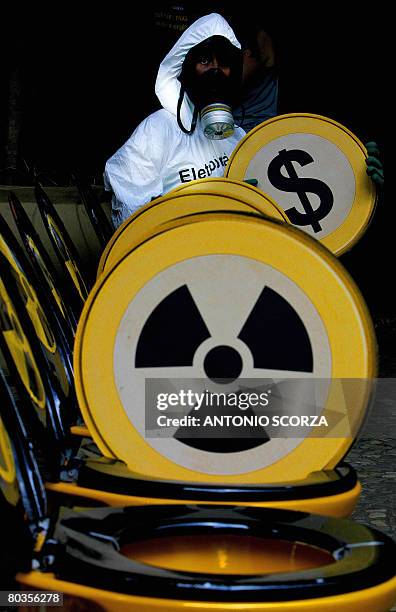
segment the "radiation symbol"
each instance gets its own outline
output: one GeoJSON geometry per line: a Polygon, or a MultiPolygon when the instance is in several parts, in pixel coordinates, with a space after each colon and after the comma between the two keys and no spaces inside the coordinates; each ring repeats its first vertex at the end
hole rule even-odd
{"type": "MultiPolygon", "coordinates": [[[[146,378],[188,379],[197,391],[207,388],[218,389],[218,380],[225,379],[228,383],[255,379],[277,381],[289,378],[302,377],[329,378],[331,371],[331,358],[327,335],[319,316],[301,291],[285,276],[262,263],[241,257],[228,255],[211,255],[186,260],[159,274],[142,290],[128,309],[120,325],[115,344],[114,363],[119,395],[131,421],[144,437],[145,431],[144,411],[135,411],[128,398],[135,397],[138,403],[143,405],[145,400],[144,388],[146,378]],[[125,368],[129,355],[135,355],[135,377],[125,368]],[[131,320],[144,320],[142,328],[133,334],[129,324],[131,320]],[[144,321],[145,311],[152,314],[144,321]],[[186,280],[185,284],[180,285],[180,277],[186,280]],[[321,359],[313,358],[320,353],[321,359]]],[[[270,440],[261,427],[250,437],[228,437],[224,439],[179,437],[181,432],[175,430],[173,439],[148,439],[149,444],[172,460],[190,468],[197,464],[196,449],[216,454],[216,460],[211,462],[202,457],[202,469],[210,473],[235,473],[264,467],[274,462],[301,442],[295,439],[270,440]],[[235,456],[244,451],[243,461],[235,456]]],[[[202,417],[205,413],[205,407],[199,410],[202,417]]],[[[208,405],[206,413],[214,412],[208,405]]]]}
{"type": "Polygon", "coordinates": [[[16,282],[16,286],[21,297],[37,337],[53,370],[55,375],[60,383],[63,391],[66,396],[69,392],[69,383],[67,379],[58,346],[47,317],[40,302],[35,289],[29,281],[19,264],[18,260],[3,238],[0,235],[0,251],[4,256],[10,267],[13,276],[16,282]]]}
{"type": "Polygon", "coordinates": [[[45,420],[45,412],[46,398],[41,376],[38,368],[28,340],[24,333],[17,314],[7,292],[2,280],[0,278],[0,328],[7,346],[11,354],[23,385],[36,406],[41,409],[38,412],[41,419],[45,420]]]}
{"type": "Polygon", "coordinates": [[[37,335],[41,342],[50,353],[56,352],[56,343],[44,313],[38,300],[36,293],[18,264],[12,252],[2,237],[0,235],[0,250],[4,255],[8,262],[16,279],[18,288],[25,305],[33,324],[37,335]]]}
{"type": "MultiPolygon", "coordinates": [[[[123,460],[129,468],[146,477],[171,478],[204,482],[272,482],[305,477],[311,472],[335,466],[353,441],[345,438],[318,439],[269,436],[262,430],[246,440],[199,440],[182,434],[176,426],[171,435],[154,437],[147,435],[145,405],[147,380],[162,379],[173,391],[173,381],[187,379],[198,391],[203,388],[220,389],[225,379],[232,389],[244,380],[279,382],[293,380],[371,377],[375,371],[374,344],[371,324],[358,291],[335,258],[315,241],[292,227],[236,212],[198,215],[198,221],[165,229],[123,257],[95,286],[84,309],[78,328],[75,351],[76,390],[81,410],[95,441],[103,452],[123,460]]],[[[320,410],[341,409],[328,384],[322,388],[316,400],[320,410]]],[[[362,395],[354,400],[360,415],[365,413],[368,398],[362,395]]]]}
{"type": "Polygon", "coordinates": [[[276,117],[258,126],[243,138],[234,151],[226,170],[226,177],[241,180],[255,178],[258,182],[258,188],[275,200],[285,212],[290,222],[322,242],[334,253],[339,255],[351,248],[363,234],[372,218],[376,201],[375,187],[366,172],[366,150],[358,138],[343,126],[328,118],[306,114],[291,114],[276,117]]]}

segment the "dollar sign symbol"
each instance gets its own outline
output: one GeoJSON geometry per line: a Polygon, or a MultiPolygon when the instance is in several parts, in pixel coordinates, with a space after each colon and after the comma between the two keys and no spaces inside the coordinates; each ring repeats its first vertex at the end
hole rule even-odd
{"type": "Polygon", "coordinates": [[[308,165],[314,161],[312,157],[305,151],[296,149],[288,151],[285,149],[279,151],[279,155],[272,160],[268,167],[268,176],[269,180],[274,187],[280,190],[288,192],[296,192],[300,200],[305,212],[303,213],[293,207],[285,210],[291,222],[295,225],[302,226],[311,225],[314,232],[316,233],[322,230],[319,221],[326,217],[332,209],[334,201],[333,193],[325,183],[317,179],[299,177],[293,165],[293,161],[297,162],[300,166],[308,165]],[[306,192],[314,193],[320,197],[320,206],[314,210],[306,192]],[[282,167],[285,167],[288,177],[284,176],[281,172],[282,167]]]}

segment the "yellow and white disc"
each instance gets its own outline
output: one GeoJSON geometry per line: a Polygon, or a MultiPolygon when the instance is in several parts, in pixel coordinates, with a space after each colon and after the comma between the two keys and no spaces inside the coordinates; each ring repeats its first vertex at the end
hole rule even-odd
{"type": "Polygon", "coordinates": [[[0,278],[0,313],[1,321],[0,330],[17,369],[22,383],[37,410],[39,416],[44,424],[46,421],[45,410],[46,400],[46,396],[42,378],[31,348],[31,345],[23,330],[19,317],[9,294],[3,281],[0,278]]]}
{"type": "Polygon", "coordinates": [[[171,193],[207,193],[224,195],[231,198],[235,198],[245,202],[262,214],[279,221],[288,222],[288,218],[282,209],[267,195],[255,187],[242,181],[225,178],[214,177],[196,180],[185,183],[173,189],[171,193]]]}
{"type": "Polygon", "coordinates": [[[0,251],[4,256],[8,263],[16,280],[18,289],[24,302],[27,313],[32,323],[38,339],[45,352],[47,358],[52,365],[55,375],[61,386],[61,389],[65,396],[68,396],[70,389],[61,354],[47,317],[38,298],[35,288],[22,270],[16,257],[2,236],[0,234],[0,251]]]}
{"type": "MultiPolygon", "coordinates": [[[[311,472],[334,467],[350,447],[353,438],[334,432],[321,438],[272,438],[238,451],[228,449],[208,450],[175,437],[146,437],[145,382],[151,378],[186,379],[211,383],[206,364],[206,357],[224,345],[239,355],[241,366],[238,377],[242,379],[316,379],[330,381],[321,400],[323,411],[339,412],[344,419],[342,394],[330,379],[369,379],[375,375],[375,343],[370,319],[358,290],[339,262],[310,237],[293,227],[237,212],[194,215],[194,220],[159,232],[127,254],[97,282],[84,308],[78,328],[75,352],[76,389],[84,420],[94,422],[93,438],[105,455],[108,450],[141,476],[201,482],[276,482],[306,478],[311,472]]],[[[367,388],[358,386],[354,396],[355,420],[362,420],[368,401],[367,388]]]]}
{"type": "Polygon", "coordinates": [[[232,155],[226,169],[226,177],[234,179],[257,179],[259,189],[270,196],[285,212],[292,223],[320,241],[336,255],[340,255],[351,248],[365,232],[374,212],[376,200],[375,186],[366,173],[366,149],[356,136],[342,125],[328,118],[309,114],[289,114],[273,118],[256,127],[241,140],[232,155]]]}
{"type": "Polygon", "coordinates": [[[236,186],[235,189],[215,188],[211,185],[206,188],[203,181],[196,181],[191,185],[175,190],[166,195],[151,202],[137,211],[120,226],[104,250],[98,268],[98,276],[109,268],[134,246],[138,244],[158,228],[169,221],[182,216],[218,210],[245,211],[267,214],[279,220],[285,220],[284,215],[274,203],[263,195],[259,195],[254,188],[236,186]]]}

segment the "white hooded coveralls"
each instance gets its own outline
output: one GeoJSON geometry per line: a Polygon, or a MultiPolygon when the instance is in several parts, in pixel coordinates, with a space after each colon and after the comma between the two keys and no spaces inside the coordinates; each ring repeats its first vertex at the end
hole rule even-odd
{"type": "MultiPolygon", "coordinates": [[[[155,197],[168,192],[182,183],[211,176],[223,177],[225,166],[231,153],[245,133],[243,129],[236,127],[233,135],[223,140],[210,140],[205,136],[198,120],[195,131],[191,135],[183,133],[177,124],[177,104],[181,85],[177,78],[180,74],[185,57],[190,49],[208,38],[217,35],[225,37],[236,47],[241,48],[230,26],[222,16],[214,13],[199,19],[186,29],[160,65],[155,87],[156,94],[163,108],[147,117],[135,130],[127,141],[106,163],[104,179],[106,189],[113,191],[112,206],[112,220],[116,228],[137,209],[155,197]]],[[[186,129],[190,129],[193,112],[193,106],[185,93],[181,111],[181,120],[186,129]]]]}

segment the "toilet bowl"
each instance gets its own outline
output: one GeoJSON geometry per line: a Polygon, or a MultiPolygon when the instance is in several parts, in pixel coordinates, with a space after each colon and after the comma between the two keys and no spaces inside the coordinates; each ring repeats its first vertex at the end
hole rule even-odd
{"type": "Polygon", "coordinates": [[[90,599],[108,610],[117,609],[116,605],[129,605],[129,610],[241,610],[314,610],[323,609],[358,610],[360,604],[372,612],[389,609],[396,592],[395,565],[394,561],[395,545],[389,538],[376,531],[349,521],[289,511],[235,507],[177,506],[159,507],[154,506],[119,509],[95,509],[80,513],[66,509],[58,520],[50,542],[42,547],[41,556],[52,558],[45,568],[48,573],[36,572],[18,574],[17,579],[25,586],[57,590],[90,599]]]}
{"type": "Polygon", "coordinates": [[[373,612],[387,611],[396,598],[396,546],[391,539],[377,531],[348,520],[288,510],[202,504],[156,505],[119,508],[48,508],[45,490],[34,454],[26,439],[23,423],[14,424],[10,437],[10,412],[7,405],[3,408],[0,423],[0,440],[1,490],[4,500],[13,510],[13,527],[19,531],[22,527],[31,538],[31,546],[25,545],[15,566],[16,580],[24,590],[52,591],[92,609],[141,611],[208,610],[228,611],[235,610],[359,610],[363,607],[373,612]]]}

